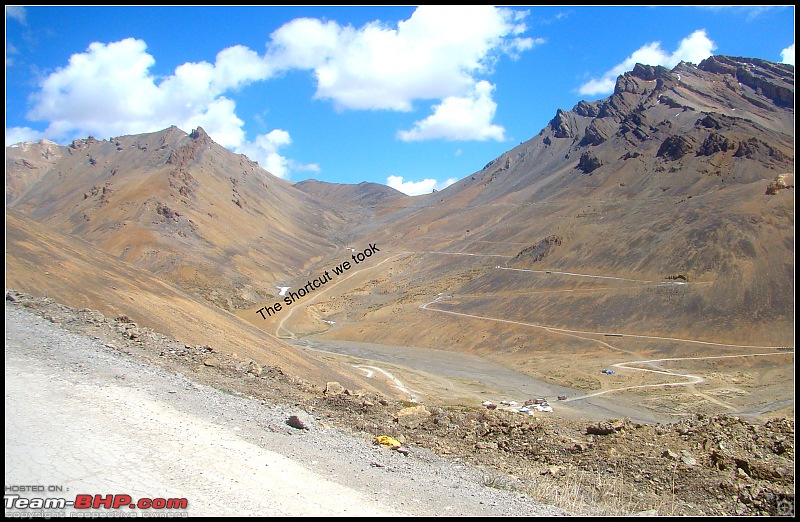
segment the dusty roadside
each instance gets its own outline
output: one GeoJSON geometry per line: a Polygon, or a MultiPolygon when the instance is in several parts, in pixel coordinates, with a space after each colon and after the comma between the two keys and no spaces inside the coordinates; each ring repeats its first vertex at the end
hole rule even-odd
{"type": "MultiPolygon", "coordinates": [[[[46,314],[47,319],[6,301],[5,485],[15,487],[21,498],[74,498],[78,495],[128,495],[132,499],[187,499],[187,509],[174,510],[171,514],[198,516],[301,516],[506,515],[550,516],[567,514],[563,510],[537,504],[523,494],[485,486],[481,472],[462,463],[442,459],[419,447],[404,455],[326,425],[308,406],[254,399],[234,390],[223,391],[200,383],[183,374],[145,362],[118,343],[64,330],[59,321],[77,327],[80,314],[50,302],[61,315],[46,314]],[[21,486],[63,487],[59,492],[18,491],[21,486]],[[297,429],[285,423],[293,414],[302,418],[310,429],[297,429]]],[[[128,324],[113,321],[106,323],[95,313],[84,311],[100,323],[82,322],[86,324],[128,324]]],[[[121,514],[146,514],[148,510],[128,510],[126,501],[121,514]]],[[[7,509],[6,516],[17,516],[27,510],[7,509]]]]}
{"type": "MultiPolygon", "coordinates": [[[[43,347],[37,334],[19,347],[19,357],[33,367],[33,376],[25,382],[45,381],[55,370],[43,370],[53,360],[74,379],[104,378],[102,389],[122,409],[155,400],[150,412],[130,427],[151,423],[154,438],[160,433],[156,419],[167,418],[175,431],[160,443],[173,452],[183,448],[187,459],[202,456],[225,472],[235,468],[221,459],[239,455],[237,462],[254,460],[234,448],[194,445],[199,433],[215,433],[206,439],[239,440],[282,455],[375,503],[357,501],[362,508],[392,510],[396,513],[427,514],[519,515],[547,513],[540,503],[558,506],[551,514],[611,515],[643,513],[663,515],[789,515],[794,509],[794,418],[752,424],[733,416],[697,416],[672,424],[641,424],[622,419],[591,423],[472,408],[425,407],[407,410],[405,404],[351,390],[324,390],[284,374],[278,367],[261,367],[253,362],[232,357],[207,346],[188,346],[131,323],[127,317],[107,318],[91,310],[74,310],[44,298],[36,298],[9,291],[6,298],[7,390],[7,425],[8,421],[9,340],[27,334],[9,330],[9,318],[30,311],[38,316],[39,328],[59,326],[79,335],[87,344],[83,352],[43,347]],[[408,456],[373,445],[374,436],[382,434],[398,438],[410,452],[408,456]],[[308,415],[312,430],[298,430],[285,424],[292,414],[308,415]],[[147,384],[157,373],[164,379],[147,384]],[[103,357],[105,366],[90,366],[103,357]],[[182,441],[170,449],[170,439],[182,441]],[[170,422],[188,414],[186,420],[170,422]]],[[[207,481],[202,463],[193,474],[176,464],[178,476],[207,481]]],[[[238,485],[234,482],[215,486],[233,495],[238,485]]],[[[149,491],[147,495],[176,495],[167,490],[149,491]]],[[[8,484],[9,455],[7,427],[6,480],[8,484]]]]}

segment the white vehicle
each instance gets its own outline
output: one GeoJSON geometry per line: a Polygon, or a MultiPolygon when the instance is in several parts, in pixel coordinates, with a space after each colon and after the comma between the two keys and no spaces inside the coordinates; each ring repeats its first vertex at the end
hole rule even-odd
{"type": "Polygon", "coordinates": [[[535,409],[540,412],[548,412],[548,413],[553,411],[552,407],[548,405],[543,405],[539,404],[534,406],[535,409]]]}

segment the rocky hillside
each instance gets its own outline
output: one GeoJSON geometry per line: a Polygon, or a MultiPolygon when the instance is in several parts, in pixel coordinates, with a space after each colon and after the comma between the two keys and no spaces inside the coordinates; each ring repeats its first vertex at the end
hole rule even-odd
{"type": "MultiPolygon", "coordinates": [[[[611,324],[621,330],[640,331],[644,328],[671,336],[699,334],[735,342],[792,344],[794,308],[794,67],[752,59],[716,55],[698,64],[681,63],[673,69],[639,65],[618,78],[614,94],[598,101],[577,103],[571,110],[558,110],[549,124],[536,135],[440,193],[422,196],[384,227],[365,233],[398,250],[459,252],[508,256],[494,260],[513,268],[553,270],[650,281],[667,281],[679,276],[695,284],[667,304],[655,296],[627,297],[600,305],[590,298],[567,300],[539,295],[533,303],[497,293],[514,286],[516,293],[568,287],[536,284],[496,269],[491,260],[468,273],[441,257],[416,262],[417,281],[395,282],[410,292],[431,288],[450,293],[485,294],[485,300],[462,304],[458,310],[470,314],[491,306],[495,316],[582,329],[611,324]],[[469,280],[468,286],[452,283],[469,280]]],[[[478,346],[479,341],[452,331],[444,338],[478,346]]],[[[426,333],[438,332],[439,344],[449,321],[434,321],[426,333]]],[[[418,330],[405,336],[409,342],[423,342],[418,330]]],[[[380,326],[380,332],[397,331],[392,323],[380,326]]],[[[393,342],[376,330],[375,340],[393,342]]]]}
{"type": "MultiPolygon", "coordinates": [[[[717,55],[697,64],[682,63],[673,69],[638,65],[618,78],[613,96],[559,111],[539,133],[441,192],[410,198],[373,185],[343,186],[310,181],[295,187],[211,141],[201,128],[188,134],[174,127],[155,133],[100,140],[90,137],[62,147],[45,141],[6,148],[7,223],[15,225],[6,258],[13,282],[20,290],[55,296],[69,303],[123,310],[119,297],[136,301],[135,284],[162,282],[179,292],[157,306],[184,310],[181,292],[214,304],[217,313],[232,311],[266,333],[296,338],[312,334],[329,339],[477,353],[545,381],[588,392],[613,385],[597,377],[598,366],[651,358],[749,357],[753,349],[786,350],[780,357],[749,359],[746,377],[737,376],[738,364],[706,363],[714,387],[686,394],[678,400],[649,396],[671,415],[683,415],[702,398],[704,411],[745,411],[755,416],[794,404],[788,379],[794,337],[794,67],[753,59],[717,55]],[[299,287],[367,245],[377,245],[380,254],[283,314],[265,319],[255,311],[279,300],[279,287],[299,287]],[[107,285],[119,288],[127,265],[137,278],[106,298],[107,285]],[[113,260],[113,274],[105,273],[100,260],[113,260]],[[726,402],[705,391],[734,396],[726,402]]],[[[616,375],[615,386],[660,385],[653,375],[616,375]]],[[[155,323],[161,319],[148,308],[157,291],[136,305],[155,323]]],[[[228,322],[223,337],[235,338],[237,325],[228,322]]],[[[206,318],[198,315],[186,324],[200,325],[206,318]]]]}
{"type": "Polygon", "coordinates": [[[622,418],[599,423],[587,423],[480,408],[409,405],[385,396],[331,383],[324,388],[293,376],[277,365],[260,365],[251,360],[220,353],[207,344],[187,345],[136,324],[127,316],[112,318],[90,309],[75,310],[47,298],[38,298],[8,289],[5,302],[26,309],[70,330],[103,341],[106,347],[238,395],[252,396],[269,405],[289,403],[297,414],[284,420],[296,430],[342,428],[374,441],[383,434],[399,442],[407,459],[415,460],[423,447],[458,463],[475,465],[483,470],[482,485],[529,494],[535,501],[559,507],[577,515],[732,516],[793,516],[794,502],[794,420],[778,418],[762,424],[750,424],[732,415],[694,416],[673,424],[641,425],[622,418]]]}
{"type": "Polygon", "coordinates": [[[143,268],[227,310],[245,307],[277,295],[277,283],[298,273],[309,260],[337,249],[328,236],[348,222],[348,214],[311,197],[271,174],[243,155],[236,155],[212,141],[201,127],[187,134],[175,126],[160,132],[100,140],[90,137],[61,147],[50,142],[26,143],[6,148],[6,208],[35,220],[60,233],[80,237],[113,256],[143,268]]]}
{"type": "Polygon", "coordinates": [[[385,203],[400,199],[410,199],[408,196],[390,187],[376,183],[364,182],[354,185],[322,182],[314,179],[309,179],[294,184],[295,188],[329,202],[341,206],[354,205],[358,207],[378,207],[385,203]]]}

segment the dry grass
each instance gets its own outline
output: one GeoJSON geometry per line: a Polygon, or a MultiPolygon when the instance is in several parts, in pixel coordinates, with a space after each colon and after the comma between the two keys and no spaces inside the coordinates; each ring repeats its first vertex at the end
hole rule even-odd
{"type": "Polygon", "coordinates": [[[670,516],[680,515],[675,494],[675,480],[678,464],[677,459],[672,471],[671,492],[666,495],[646,495],[627,482],[611,468],[605,470],[589,471],[569,470],[569,480],[565,480],[564,469],[555,468],[534,479],[523,481],[515,477],[490,469],[484,470],[481,481],[484,486],[499,489],[522,492],[536,501],[562,509],[576,516],[629,516],[633,515],[670,516]]]}
{"type": "Polygon", "coordinates": [[[550,474],[543,475],[521,488],[526,494],[540,502],[549,504],[579,516],[628,516],[637,514],[659,516],[669,516],[678,515],[674,485],[674,478],[677,468],[676,462],[670,494],[661,496],[646,495],[614,472],[613,468],[594,471],[572,471],[568,482],[561,477],[550,474]]]}

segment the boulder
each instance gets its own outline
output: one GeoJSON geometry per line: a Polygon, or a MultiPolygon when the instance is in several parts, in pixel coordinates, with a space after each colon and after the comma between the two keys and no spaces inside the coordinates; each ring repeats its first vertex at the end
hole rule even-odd
{"type": "Polygon", "coordinates": [[[314,425],[314,419],[308,413],[304,412],[299,412],[296,414],[292,415],[287,419],[286,424],[294,428],[302,430],[310,430],[314,425]]]}
{"type": "Polygon", "coordinates": [[[690,139],[684,136],[673,135],[664,140],[657,153],[657,157],[663,157],[671,162],[681,158],[694,150],[694,144],[690,139]]]}
{"type": "Polygon", "coordinates": [[[710,156],[718,152],[725,152],[734,148],[736,144],[721,134],[715,133],[710,133],[706,138],[698,149],[696,154],[699,156],[710,156]]]}
{"type": "Polygon", "coordinates": [[[331,381],[326,383],[326,387],[323,393],[326,395],[337,395],[345,393],[345,389],[338,381],[331,381]]]}
{"type": "Polygon", "coordinates": [[[203,364],[208,367],[219,367],[221,363],[217,358],[213,357],[209,357],[203,361],[203,364]]]}
{"type": "Polygon", "coordinates": [[[587,151],[582,154],[580,158],[578,163],[577,168],[587,174],[592,172],[601,166],[602,166],[602,162],[595,156],[587,151]]]}

